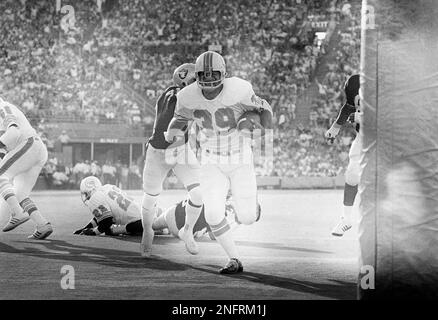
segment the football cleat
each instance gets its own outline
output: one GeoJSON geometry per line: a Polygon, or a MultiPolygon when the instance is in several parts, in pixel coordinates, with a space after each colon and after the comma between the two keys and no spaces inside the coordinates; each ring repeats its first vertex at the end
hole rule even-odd
{"type": "Polygon", "coordinates": [[[11,216],[9,221],[3,229],[3,232],[7,232],[10,231],[14,229],[20,225],[26,222],[30,219],[30,216],[26,213],[23,212],[24,216],[23,217],[11,216]]]}
{"type": "Polygon", "coordinates": [[[243,272],[243,266],[241,262],[236,258],[231,258],[228,263],[222,268],[219,271],[220,274],[234,274],[243,272]]]}
{"type": "Polygon", "coordinates": [[[344,235],[344,233],[350,229],[351,229],[352,225],[350,221],[344,218],[341,218],[341,220],[335,227],[332,231],[331,233],[333,236],[337,236],[340,237],[344,235]]]}
{"type": "Polygon", "coordinates": [[[192,232],[185,232],[185,228],[182,228],[178,233],[179,238],[184,241],[186,249],[190,254],[195,255],[199,253],[199,249],[198,245],[195,240],[192,232]]]}
{"type": "Polygon", "coordinates": [[[42,226],[38,227],[37,227],[33,234],[28,237],[29,239],[42,240],[48,237],[53,231],[53,229],[50,223],[48,223],[42,226]]]}

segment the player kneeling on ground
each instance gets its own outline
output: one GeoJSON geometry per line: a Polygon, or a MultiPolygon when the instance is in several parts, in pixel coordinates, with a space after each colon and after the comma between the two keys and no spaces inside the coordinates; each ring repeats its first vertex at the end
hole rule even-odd
{"type": "Polygon", "coordinates": [[[97,235],[104,234],[108,235],[129,234],[141,234],[143,230],[141,219],[141,211],[139,206],[124,192],[116,186],[108,184],[102,185],[99,179],[93,176],[85,177],[81,182],[80,187],[82,201],[90,210],[94,217],[85,227],[76,231],[75,234],[92,235],[97,235]]]}
{"type": "MultiPolygon", "coordinates": [[[[94,217],[86,226],[74,232],[75,234],[86,235],[118,235],[122,234],[129,235],[142,235],[143,231],[141,216],[141,209],[127,194],[115,186],[107,184],[102,186],[101,182],[95,177],[91,176],[82,180],[80,187],[82,199],[84,203],[90,210],[94,217]]],[[[184,228],[186,216],[186,208],[188,200],[184,200],[162,212],[162,208],[157,208],[158,216],[154,220],[152,227],[156,234],[160,231],[167,228],[173,236],[179,238],[179,231],[184,228]]],[[[210,230],[208,225],[205,220],[203,208],[193,230],[194,237],[199,237],[210,230]]]]}

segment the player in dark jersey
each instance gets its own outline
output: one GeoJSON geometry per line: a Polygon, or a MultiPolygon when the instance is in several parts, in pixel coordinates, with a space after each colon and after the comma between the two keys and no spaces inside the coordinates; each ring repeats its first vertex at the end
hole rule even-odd
{"type": "Polygon", "coordinates": [[[358,188],[361,173],[360,160],[362,145],[359,135],[360,124],[362,113],[360,110],[360,100],[359,96],[360,84],[360,76],[354,73],[346,82],[344,86],[346,101],[341,108],[335,121],[325,135],[329,142],[333,143],[340,130],[347,122],[354,123],[357,134],[351,146],[349,154],[349,163],[345,175],[344,200],[343,199],[344,209],[340,221],[332,231],[332,235],[337,236],[341,236],[352,227],[352,219],[353,207],[358,188]]]}
{"type": "Polygon", "coordinates": [[[153,133],[148,142],[143,176],[143,186],[144,194],[142,204],[142,213],[143,233],[140,250],[142,256],[149,257],[151,254],[154,231],[152,227],[158,197],[162,191],[162,184],[171,169],[187,189],[189,198],[185,207],[186,216],[184,228],[179,231],[179,236],[185,243],[187,251],[193,254],[198,254],[198,246],[193,236],[193,228],[200,214],[203,203],[200,189],[199,176],[200,167],[195,155],[187,142],[188,134],[178,143],[170,144],[165,141],[164,135],[173,116],[176,104],[176,95],[179,90],[195,81],[195,65],[187,63],[178,67],[173,74],[174,86],[169,87],[158,99],[156,105],[156,116],[153,133]]]}

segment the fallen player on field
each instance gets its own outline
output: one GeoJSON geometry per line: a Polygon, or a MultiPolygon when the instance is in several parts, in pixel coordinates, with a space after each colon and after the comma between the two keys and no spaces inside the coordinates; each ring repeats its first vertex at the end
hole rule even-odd
{"type": "MultiPolygon", "coordinates": [[[[113,185],[102,185],[100,181],[95,177],[91,176],[82,180],[80,188],[81,192],[81,197],[84,203],[90,210],[93,216],[90,222],[84,227],[75,231],[74,234],[87,235],[93,236],[98,235],[142,235],[143,229],[141,218],[141,210],[134,200],[127,195],[124,191],[113,185]]],[[[152,227],[156,234],[168,228],[172,235],[179,238],[178,233],[184,226],[186,213],[185,208],[187,204],[187,199],[169,208],[164,213],[161,208],[157,208],[156,216],[152,227]]],[[[193,232],[195,237],[199,237],[210,230],[208,225],[205,220],[204,211],[203,209],[194,227],[193,232]]]]}

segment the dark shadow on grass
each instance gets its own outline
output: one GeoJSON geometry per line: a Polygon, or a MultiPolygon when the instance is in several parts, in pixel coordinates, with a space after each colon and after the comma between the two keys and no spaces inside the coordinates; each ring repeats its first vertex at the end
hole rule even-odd
{"type": "MultiPolygon", "coordinates": [[[[8,245],[4,243],[0,243],[0,252],[19,254],[27,256],[53,260],[57,260],[70,261],[82,263],[94,263],[110,267],[125,268],[173,271],[184,271],[190,267],[155,256],[148,258],[143,258],[138,254],[131,251],[103,248],[98,248],[73,244],[67,241],[47,239],[36,244],[43,246],[49,250],[58,251],[63,252],[48,252],[36,247],[27,247],[20,249],[8,245]]],[[[24,243],[35,244],[35,242],[21,241],[24,243]]]]}
{"type": "MultiPolygon", "coordinates": [[[[267,249],[278,250],[283,250],[299,252],[319,253],[324,254],[332,254],[332,252],[305,248],[288,246],[280,243],[259,242],[253,241],[244,241],[240,240],[235,242],[238,246],[247,247],[263,248],[267,249]]],[[[154,237],[154,245],[166,245],[170,243],[177,243],[182,240],[180,240],[170,235],[160,235],[154,237]]],[[[117,240],[129,242],[140,242],[141,237],[137,236],[118,236],[116,237],[111,237],[117,240]]],[[[204,236],[196,239],[197,242],[202,243],[207,243],[214,242],[214,240],[211,240],[208,236],[204,236]]]]}
{"type": "Polygon", "coordinates": [[[235,242],[239,246],[244,246],[262,248],[277,250],[282,250],[293,251],[304,252],[319,253],[330,254],[333,252],[319,250],[309,249],[305,248],[288,246],[280,243],[259,242],[251,241],[244,241],[240,240],[235,242]]]}
{"type": "Polygon", "coordinates": [[[339,299],[344,300],[356,300],[356,283],[329,279],[328,280],[338,284],[326,283],[321,283],[277,276],[261,273],[250,272],[244,271],[243,273],[234,275],[219,275],[217,271],[219,266],[211,265],[206,265],[207,267],[215,269],[213,270],[200,267],[192,267],[192,269],[209,273],[222,277],[243,280],[268,286],[273,286],[279,288],[298,292],[299,293],[313,294],[323,298],[339,299]]]}

